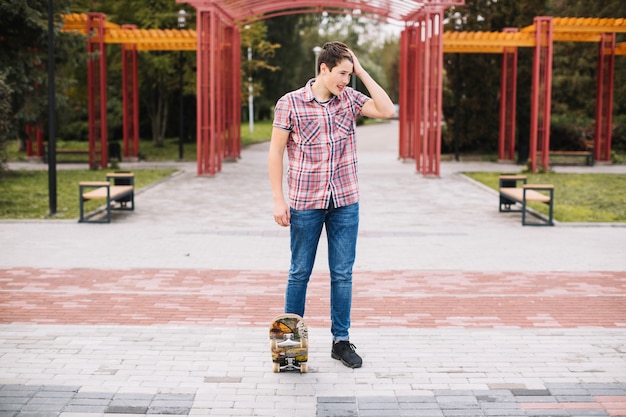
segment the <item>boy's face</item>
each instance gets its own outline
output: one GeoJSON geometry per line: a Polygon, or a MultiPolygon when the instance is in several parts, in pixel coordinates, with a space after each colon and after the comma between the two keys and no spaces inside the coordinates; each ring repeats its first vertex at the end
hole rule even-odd
{"type": "Polygon", "coordinates": [[[344,59],[337,64],[331,71],[323,62],[320,67],[322,77],[326,87],[330,92],[336,96],[339,96],[350,82],[350,77],[353,71],[353,63],[347,59],[344,59]]]}

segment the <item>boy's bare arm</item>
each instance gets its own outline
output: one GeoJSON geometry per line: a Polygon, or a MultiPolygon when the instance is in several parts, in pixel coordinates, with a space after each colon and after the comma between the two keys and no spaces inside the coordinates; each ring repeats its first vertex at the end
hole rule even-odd
{"type": "Polygon", "coordinates": [[[283,165],[284,153],[289,136],[289,132],[278,128],[274,127],[272,131],[268,161],[268,168],[274,206],[273,214],[276,222],[282,226],[289,226],[290,222],[290,214],[289,207],[285,200],[283,192],[283,165]]]}
{"type": "Polygon", "coordinates": [[[380,85],[369,75],[361,65],[358,59],[354,53],[350,51],[352,55],[354,67],[353,71],[355,76],[359,77],[369,92],[372,99],[365,104],[362,111],[365,116],[373,118],[382,118],[384,119],[392,117],[395,113],[395,107],[392,101],[388,95],[380,85]]]}

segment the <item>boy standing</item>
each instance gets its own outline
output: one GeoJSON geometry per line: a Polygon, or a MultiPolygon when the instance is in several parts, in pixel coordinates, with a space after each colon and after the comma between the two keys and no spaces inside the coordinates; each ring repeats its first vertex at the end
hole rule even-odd
{"type": "Polygon", "coordinates": [[[282,97],[276,104],[268,161],[269,174],[274,204],[274,219],[281,226],[290,226],[291,262],[286,292],[285,313],[304,315],[307,285],[313,268],[322,227],[326,227],[331,285],[330,303],[331,307],[331,331],[333,338],[331,356],[351,368],[361,367],[362,360],[349,340],[350,317],[352,296],[352,269],[355,259],[359,217],[359,193],[357,173],[357,153],[355,137],[356,119],[362,115],[373,118],[389,118],[396,112],[393,103],[387,94],[362,67],[353,52],[342,42],[327,42],[318,56],[317,67],[318,76],[303,87],[282,97]],[[371,98],[349,87],[351,73],[358,76],[371,94],[371,98]],[[283,194],[283,159],[285,148],[288,153],[289,167],[287,173],[289,206],[283,194]]]}

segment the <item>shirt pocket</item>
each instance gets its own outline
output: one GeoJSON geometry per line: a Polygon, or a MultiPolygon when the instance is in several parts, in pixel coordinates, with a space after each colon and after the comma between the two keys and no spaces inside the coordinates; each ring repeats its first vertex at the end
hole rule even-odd
{"type": "Polygon", "coordinates": [[[329,139],[325,133],[322,125],[323,121],[318,118],[303,118],[299,123],[299,137],[294,139],[297,144],[300,151],[304,157],[304,165],[322,163],[329,160],[329,139]]]}
{"type": "Polygon", "coordinates": [[[354,119],[351,112],[347,109],[343,109],[340,113],[336,114],[334,118],[334,124],[336,133],[339,138],[344,138],[350,135],[354,128],[354,119]]]}
{"type": "Polygon", "coordinates": [[[300,137],[302,145],[309,145],[319,141],[320,137],[321,127],[320,121],[317,119],[305,119],[299,122],[299,127],[300,137]]]}

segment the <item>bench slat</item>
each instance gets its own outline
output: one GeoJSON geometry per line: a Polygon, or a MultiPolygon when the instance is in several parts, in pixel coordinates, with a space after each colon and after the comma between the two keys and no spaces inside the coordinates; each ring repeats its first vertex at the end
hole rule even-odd
{"type": "MultiPolygon", "coordinates": [[[[545,203],[550,203],[550,197],[534,190],[526,189],[526,201],[535,201],[545,203]]],[[[524,190],[521,188],[512,188],[504,188],[500,189],[500,193],[510,197],[518,201],[523,201],[523,194],[524,190]]]]}
{"type": "MultiPolygon", "coordinates": [[[[134,187],[130,185],[126,186],[110,186],[110,198],[113,200],[131,192],[132,192],[134,187]]],[[[96,199],[107,199],[107,187],[101,187],[83,194],[83,199],[87,200],[96,199]]]]}
{"type": "Polygon", "coordinates": [[[78,183],[81,186],[93,187],[97,187],[108,186],[110,183],[107,181],[82,181],[78,183]]]}

